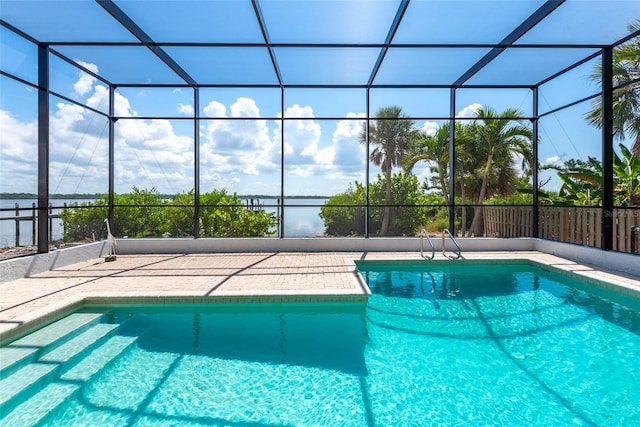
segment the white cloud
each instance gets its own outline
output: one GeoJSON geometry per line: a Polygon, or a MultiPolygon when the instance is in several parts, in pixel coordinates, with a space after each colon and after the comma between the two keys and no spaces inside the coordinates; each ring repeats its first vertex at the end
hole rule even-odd
{"type": "MultiPolygon", "coordinates": [[[[317,152],[321,134],[321,126],[315,121],[312,108],[308,106],[302,107],[298,103],[286,109],[284,114],[285,118],[291,119],[284,122],[285,129],[284,132],[285,137],[284,141],[285,163],[289,165],[301,165],[314,163],[314,158],[317,152]]],[[[274,141],[280,141],[282,130],[278,121],[278,126],[274,133],[274,141]]],[[[278,156],[277,151],[274,151],[273,155],[278,156]]]]}
{"type": "Polygon", "coordinates": [[[473,118],[477,116],[477,113],[480,108],[482,108],[482,105],[478,103],[474,103],[460,110],[456,116],[458,118],[473,118]]]}
{"type": "MultiPolygon", "coordinates": [[[[284,122],[285,130],[285,138],[284,145],[286,174],[297,178],[310,177],[322,178],[323,191],[341,191],[345,188],[344,180],[362,179],[365,162],[365,147],[360,143],[359,139],[364,123],[365,113],[347,113],[348,120],[330,121],[316,121],[312,107],[295,104],[285,109],[285,117],[289,119],[284,122]],[[323,135],[327,135],[331,130],[332,123],[336,123],[331,138],[328,142],[323,135]]],[[[274,133],[274,141],[280,141],[281,129],[279,125],[274,133]]],[[[280,155],[279,150],[274,150],[274,155],[280,155]]]]}
{"type": "Polygon", "coordinates": [[[420,128],[423,133],[430,136],[435,136],[439,129],[440,129],[440,125],[439,124],[435,122],[425,121],[422,127],[420,128]]]}
{"type": "Polygon", "coordinates": [[[304,167],[297,165],[295,166],[294,166],[288,171],[288,175],[292,176],[301,177],[308,177],[313,175],[313,168],[309,166],[304,167]]]}
{"type": "Polygon", "coordinates": [[[16,120],[8,111],[0,110],[0,134],[6,143],[0,144],[0,175],[2,179],[3,192],[35,191],[37,187],[37,160],[36,156],[38,131],[37,121],[26,123],[16,120]],[[33,184],[33,188],[27,186],[33,184]]]}
{"type": "MultiPolygon", "coordinates": [[[[93,76],[83,71],[79,71],[79,80],[74,83],[74,91],[79,95],[83,96],[92,89],[93,85],[96,80],[93,76]]],[[[77,63],[93,73],[98,74],[98,69],[97,65],[91,63],[87,63],[82,61],[76,61],[77,63]]]]}
{"type": "Polygon", "coordinates": [[[88,106],[101,111],[107,111],[108,107],[109,99],[109,91],[107,87],[102,85],[96,85],[91,96],[87,99],[86,104],[88,106]]]}
{"type": "MultiPolygon", "coordinates": [[[[280,190],[281,120],[269,121],[262,119],[256,101],[247,97],[240,97],[229,106],[213,99],[204,109],[204,116],[223,120],[202,120],[200,124],[200,181],[204,192],[214,188],[226,188],[231,191],[276,193],[280,190]]],[[[114,123],[116,192],[129,192],[134,184],[140,188],[155,188],[161,192],[185,191],[193,188],[194,152],[192,131],[185,130],[183,121],[137,119],[138,113],[134,108],[135,98],[129,99],[120,92],[114,92],[114,115],[120,119],[114,123]]],[[[345,120],[316,120],[312,107],[295,104],[285,109],[286,138],[284,142],[286,174],[299,178],[287,182],[288,191],[304,194],[319,183],[318,176],[323,182],[322,192],[328,194],[346,188],[345,180],[364,179],[365,149],[359,141],[365,114],[350,113],[345,120]]],[[[51,138],[51,190],[55,192],[106,192],[108,168],[108,136],[109,122],[105,117],[74,104],[59,101],[53,109],[50,120],[51,138]]],[[[0,111],[0,133],[13,143],[1,145],[1,170],[3,187],[16,183],[15,191],[34,191],[35,187],[25,190],[25,177],[36,185],[37,122],[23,123],[5,111],[0,111]]],[[[88,106],[104,111],[109,98],[109,89],[87,73],[80,73],[73,89],[88,106]]],[[[185,114],[193,114],[193,105],[178,103],[176,109],[185,114]]],[[[85,63],[88,69],[97,71],[97,67],[85,63]]]]}
{"type": "Polygon", "coordinates": [[[545,159],[545,164],[547,165],[559,167],[563,167],[564,163],[559,156],[552,156],[545,159]]]}
{"type": "MultiPolygon", "coordinates": [[[[155,188],[161,192],[184,191],[193,188],[194,152],[192,131],[181,135],[169,120],[161,119],[149,120],[133,119],[138,115],[127,98],[117,91],[114,95],[114,114],[121,118],[114,124],[115,150],[116,192],[130,191],[133,185],[143,188],[155,188]]],[[[108,134],[109,122],[106,118],[75,104],[58,102],[52,110],[50,120],[50,161],[51,191],[63,193],[80,192],[105,192],[108,184],[108,134]]],[[[4,191],[35,191],[37,184],[37,160],[34,155],[37,150],[37,120],[30,123],[21,122],[6,111],[0,111],[0,133],[12,144],[0,144],[1,165],[0,172],[4,191]]],[[[87,78],[86,73],[80,75],[75,87],[88,105],[95,108],[108,99],[108,89],[93,78],[87,78]]],[[[207,157],[208,162],[226,165],[233,156],[216,155],[207,157]]],[[[255,153],[251,151],[251,155],[237,161],[254,162],[255,153]]],[[[203,176],[213,177],[216,172],[203,171],[203,176]]],[[[268,144],[268,130],[263,131],[268,144]]]]}
{"type": "Polygon", "coordinates": [[[364,120],[345,120],[339,121],[333,135],[332,145],[334,153],[334,157],[332,160],[332,164],[346,171],[361,170],[365,162],[365,148],[360,142],[360,135],[364,126],[364,122],[365,114],[348,113],[347,117],[355,119],[358,118],[364,120]]]}
{"type": "Polygon", "coordinates": [[[179,103],[177,109],[178,112],[191,116],[195,115],[194,114],[194,110],[192,105],[187,104],[179,103]]]}
{"type": "Polygon", "coordinates": [[[259,109],[253,99],[245,97],[241,97],[233,104],[232,104],[230,108],[231,112],[231,117],[240,118],[259,118],[260,114],[259,109]]]}
{"type": "Polygon", "coordinates": [[[221,103],[217,101],[211,101],[203,110],[206,117],[217,118],[221,118],[226,117],[226,107],[221,103]]]}
{"type": "MultiPolygon", "coordinates": [[[[215,120],[205,121],[202,131],[204,142],[201,148],[201,160],[208,170],[220,173],[230,173],[234,172],[249,175],[259,175],[261,171],[271,171],[275,166],[271,161],[274,143],[269,136],[269,130],[266,120],[215,120]]],[[[221,103],[217,101],[210,102],[204,109],[206,116],[214,118],[260,118],[260,112],[254,100],[249,98],[240,97],[229,108],[231,115],[227,116],[227,108],[221,103]]]]}
{"type": "Polygon", "coordinates": [[[138,115],[136,111],[131,109],[129,100],[118,92],[115,92],[114,97],[114,115],[117,117],[134,117],[138,115]]]}

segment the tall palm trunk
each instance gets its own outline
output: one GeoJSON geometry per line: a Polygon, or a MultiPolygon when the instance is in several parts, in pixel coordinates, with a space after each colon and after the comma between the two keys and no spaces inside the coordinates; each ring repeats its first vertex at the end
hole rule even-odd
{"type": "Polygon", "coordinates": [[[491,171],[492,160],[493,158],[493,154],[489,154],[485,167],[482,180],[480,191],[476,205],[479,205],[474,208],[474,216],[469,231],[473,233],[474,237],[478,237],[483,234],[482,219],[482,206],[484,199],[486,195],[487,179],[491,171]]]}
{"type": "Polygon", "coordinates": [[[461,235],[465,237],[466,229],[467,211],[466,202],[467,198],[466,197],[466,193],[465,186],[461,184],[461,197],[462,205],[461,222],[462,220],[461,227],[461,235]]]}
{"type": "Polygon", "coordinates": [[[391,184],[392,174],[390,168],[385,170],[386,181],[385,186],[385,192],[386,206],[384,207],[382,224],[381,225],[380,236],[386,236],[388,232],[390,221],[391,212],[390,203],[391,205],[392,182],[391,184]]]}
{"type": "Polygon", "coordinates": [[[438,165],[438,174],[440,182],[441,187],[443,192],[444,201],[446,205],[449,205],[449,191],[447,183],[446,174],[444,168],[443,169],[439,163],[438,165]]]}
{"type": "Polygon", "coordinates": [[[640,133],[638,133],[634,144],[632,150],[633,155],[638,158],[640,158],[640,133]]]}

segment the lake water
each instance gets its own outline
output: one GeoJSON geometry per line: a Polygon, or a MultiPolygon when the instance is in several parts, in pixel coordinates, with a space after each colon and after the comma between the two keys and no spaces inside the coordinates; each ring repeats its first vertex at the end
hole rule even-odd
{"type": "MultiPolygon", "coordinates": [[[[284,232],[284,237],[313,237],[322,236],[324,232],[324,223],[319,216],[320,206],[324,204],[327,199],[285,199],[284,232]]],[[[31,199],[0,199],[0,217],[5,218],[15,216],[15,206],[17,202],[21,208],[29,208],[21,211],[19,215],[28,217],[32,215],[31,205],[37,200],[31,199]]],[[[0,220],[0,247],[13,247],[16,243],[16,224],[14,220],[0,220]]],[[[32,245],[32,221],[25,220],[20,222],[20,246],[32,245]]],[[[61,240],[64,232],[62,222],[54,217],[51,228],[52,240],[61,240]]],[[[260,199],[259,202],[264,205],[264,209],[270,212],[277,212],[277,199],[260,199]]],[[[51,199],[52,206],[61,206],[65,203],[69,204],[75,202],[88,202],[92,200],[62,199],[51,199]]],[[[53,213],[58,213],[61,209],[53,209],[53,213]]],[[[254,202],[258,200],[253,198],[254,202]]]]}

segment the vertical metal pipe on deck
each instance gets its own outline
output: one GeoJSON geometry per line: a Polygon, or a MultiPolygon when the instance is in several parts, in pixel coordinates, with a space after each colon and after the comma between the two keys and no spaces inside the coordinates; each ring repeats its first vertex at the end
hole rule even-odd
{"type": "Polygon", "coordinates": [[[115,93],[116,87],[113,85],[109,85],[109,113],[108,158],[109,165],[108,168],[108,220],[110,225],[114,226],[114,208],[115,178],[115,135],[114,137],[115,129],[115,123],[118,119],[114,117],[115,105],[115,93]]]}
{"type": "Polygon", "coordinates": [[[605,47],[602,52],[602,160],[602,250],[613,250],[613,47],[605,47]]]}
{"type": "Polygon", "coordinates": [[[284,170],[285,168],[285,142],[284,138],[285,130],[285,122],[284,118],[285,112],[285,99],[284,88],[285,87],[281,86],[281,102],[280,106],[281,116],[281,136],[280,147],[281,151],[280,178],[280,195],[281,193],[280,202],[281,200],[279,221],[280,227],[280,239],[285,237],[284,227],[285,213],[285,208],[284,204],[285,198],[284,184],[285,174],[284,170]]]}
{"type": "Polygon", "coordinates": [[[48,217],[49,193],[49,49],[48,45],[40,44],[38,46],[38,148],[37,152],[38,162],[38,220],[37,253],[48,253],[49,222],[48,217]]]}
{"type": "Polygon", "coordinates": [[[539,209],[538,211],[539,199],[538,189],[539,183],[539,179],[538,175],[539,171],[538,153],[539,145],[539,98],[538,100],[539,90],[538,86],[532,89],[533,100],[532,98],[533,108],[532,133],[532,153],[533,157],[532,162],[532,188],[533,192],[532,211],[532,237],[537,238],[539,237],[539,209]]]}
{"type": "Polygon", "coordinates": [[[455,226],[455,182],[456,164],[455,135],[455,131],[456,93],[456,89],[451,87],[450,96],[450,122],[449,145],[449,192],[449,229],[455,234],[457,230],[455,226]]]}
{"type": "Polygon", "coordinates": [[[366,91],[366,110],[365,133],[365,188],[364,231],[364,237],[369,238],[369,192],[370,188],[369,184],[370,180],[370,167],[369,158],[370,154],[369,141],[370,119],[371,114],[370,107],[370,87],[368,87],[366,91]]]}
{"type": "Polygon", "coordinates": [[[200,123],[199,116],[200,115],[199,110],[200,101],[199,92],[199,87],[194,87],[194,168],[194,194],[193,227],[194,238],[196,239],[200,237],[199,217],[200,217],[200,150],[199,127],[200,123]]]}

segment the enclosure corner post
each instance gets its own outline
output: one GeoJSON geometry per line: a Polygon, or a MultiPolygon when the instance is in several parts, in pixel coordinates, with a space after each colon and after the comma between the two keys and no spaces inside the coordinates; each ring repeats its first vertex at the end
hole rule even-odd
{"type": "Polygon", "coordinates": [[[38,162],[38,222],[37,253],[47,253],[49,246],[49,223],[48,219],[49,213],[49,128],[49,46],[44,44],[38,44],[38,148],[37,152],[38,162]]]}
{"type": "Polygon", "coordinates": [[[602,211],[602,250],[613,250],[613,248],[613,156],[613,47],[608,47],[603,49],[602,56],[602,211]]]}

